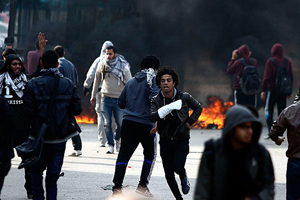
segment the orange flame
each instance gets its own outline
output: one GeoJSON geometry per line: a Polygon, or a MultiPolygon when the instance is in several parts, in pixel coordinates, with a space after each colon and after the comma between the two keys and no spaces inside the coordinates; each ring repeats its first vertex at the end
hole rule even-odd
{"type": "Polygon", "coordinates": [[[76,122],[79,124],[95,124],[97,122],[96,119],[91,117],[87,115],[83,115],[85,116],[75,116],[76,122]]]}
{"type": "Polygon", "coordinates": [[[93,124],[97,123],[97,117],[93,107],[92,106],[88,106],[87,108],[86,106],[84,110],[83,108],[83,112],[79,116],[75,116],[75,118],[78,124],[93,124]]]}
{"type": "MultiPolygon", "coordinates": [[[[232,102],[224,102],[220,99],[217,97],[210,97],[209,100],[209,105],[206,107],[204,107],[200,116],[197,121],[193,124],[192,128],[205,128],[203,129],[210,128],[216,128],[218,129],[223,128],[224,125],[225,113],[228,109],[234,105],[234,103],[232,102]]],[[[188,113],[192,114],[193,110],[188,113]]]]}

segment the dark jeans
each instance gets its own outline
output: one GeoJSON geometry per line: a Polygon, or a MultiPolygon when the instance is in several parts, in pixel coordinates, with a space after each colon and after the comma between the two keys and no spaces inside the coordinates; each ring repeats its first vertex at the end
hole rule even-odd
{"type": "Polygon", "coordinates": [[[11,162],[9,159],[9,162],[4,162],[0,164],[0,195],[1,193],[1,192],[4,182],[5,177],[8,173],[11,167],[11,162]]]}
{"type": "Polygon", "coordinates": [[[74,150],[82,150],[82,143],[80,135],[79,134],[71,138],[73,147],[74,147],[74,150]]]}
{"type": "Polygon", "coordinates": [[[186,174],[186,171],[184,167],[186,162],[187,155],[189,154],[189,140],[165,140],[161,139],[159,143],[160,143],[160,154],[161,156],[166,179],[169,186],[173,194],[176,199],[182,199],[182,197],[177,184],[174,173],[177,173],[181,179],[185,178],[186,174]]]}
{"type": "Polygon", "coordinates": [[[251,106],[256,107],[256,95],[247,95],[243,93],[241,89],[236,89],[234,92],[234,102],[235,104],[244,105],[253,105],[251,106]]]}
{"type": "Polygon", "coordinates": [[[271,91],[268,91],[266,98],[265,110],[265,114],[266,120],[268,127],[269,132],[271,127],[271,126],[273,122],[273,115],[275,104],[277,104],[277,110],[278,116],[286,107],[286,96],[281,96],[275,92],[271,91]]]}
{"type": "Polygon", "coordinates": [[[287,181],[287,188],[286,199],[289,200],[299,200],[300,198],[300,159],[296,159],[290,158],[289,160],[288,158],[287,171],[286,177],[287,181]]]}
{"type": "Polygon", "coordinates": [[[45,199],[44,196],[43,183],[43,171],[47,169],[46,174],[45,187],[46,187],[46,200],[57,200],[57,183],[63,162],[64,155],[66,144],[66,142],[57,144],[44,144],[42,153],[40,159],[36,165],[32,166],[32,171],[31,175],[32,179],[32,191],[34,200],[41,200],[45,199]]]}
{"type": "Polygon", "coordinates": [[[122,124],[121,133],[121,146],[116,163],[115,174],[113,180],[114,184],[115,184],[114,188],[118,188],[122,187],[122,185],[124,178],[128,162],[136,149],[140,142],[144,149],[143,153],[144,155],[144,159],[139,185],[146,186],[150,179],[156,156],[156,134],[150,134],[150,130],[153,129],[151,125],[144,124],[128,120],[123,120],[122,124]]]}

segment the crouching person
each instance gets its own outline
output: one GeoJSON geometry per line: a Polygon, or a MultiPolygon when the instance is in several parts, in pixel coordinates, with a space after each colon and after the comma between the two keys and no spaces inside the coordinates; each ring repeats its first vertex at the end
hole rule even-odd
{"type": "Polygon", "coordinates": [[[70,130],[71,119],[76,115],[78,115],[82,112],[80,100],[77,94],[76,89],[71,80],[64,78],[57,68],[58,64],[58,56],[54,51],[50,50],[44,52],[40,63],[43,69],[40,71],[40,76],[30,80],[26,86],[24,95],[25,109],[31,115],[33,120],[32,125],[31,135],[35,136],[41,127],[43,122],[49,125],[45,133],[43,147],[40,159],[36,164],[32,166],[32,187],[33,199],[38,200],[45,199],[42,180],[43,178],[43,171],[47,169],[45,182],[46,190],[46,199],[57,200],[57,183],[63,162],[64,154],[67,140],[79,133],[70,130]],[[50,105],[51,109],[47,110],[50,105]]]}
{"type": "Polygon", "coordinates": [[[196,186],[194,200],[225,200],[229,199],[250,200],[258,199],[269,200],[274,199],[274,172],[272,162],[269,153],[258,141],[261,134],[262,125],[254,115],[245,107],[238,105],[228,110],[225,117],[224,126],[221,138],[216,140],[210,140],[205,143],[205,149],[202,156],[196,186]]]}

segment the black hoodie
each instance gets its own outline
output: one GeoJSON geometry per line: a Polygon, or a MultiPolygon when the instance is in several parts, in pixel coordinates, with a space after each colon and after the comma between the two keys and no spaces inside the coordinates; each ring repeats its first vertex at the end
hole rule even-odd
{"type": "Polygon", "coordinates": [[[274,172],[271,158],[268,151],[261,145],[258,142],[261,132],[261,124],[255,116],[245,107],[237,105],[227,111],[221,138],[213,141],[211,140],[205,143],[205,149],[203,153],[200,165],[195,193],[195,200],[216,200],[241,199],[246,196],[250,197],[251,200],[256,200],[260,199],[267,200],[272,200],[274,197],[274,172]],[[238,125],[247,122],[253,122],[253,137],[251,143],[244,146],[241,151],[237,151],[233,150],[230,140],[230,131],[238,125]],[[210,149],[208,144],[212,144],[210,149]]]}

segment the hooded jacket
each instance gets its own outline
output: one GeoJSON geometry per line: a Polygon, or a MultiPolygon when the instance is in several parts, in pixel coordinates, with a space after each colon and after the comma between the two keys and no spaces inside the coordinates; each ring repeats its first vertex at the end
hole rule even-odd
{"type": "Polygon", "coordinates": [[[300,102],[298,96],[296,96],[295,99],[294,104],[291,105],[284,109],[280,114],[277,120],[273,123],[271,128],[270,131],[270,138],[274,141],[278,140],[278,136],[283,136],[283,135],[286,129],[287,131],[288,148],[286,152],[286,156],[289,158],[295,158],[300,159],[300,136],[299,138],[300,126],[299,122],[300,120],[300,102]]]}
{"type": "Polygon", "coordinates": [[[26,73],[26,71],[22,61],[19,56],[14,54],[11,54],[7,56],[5,62],[3,66],[0,70],[0,74],[2,74],[7,71],[7,66],[10,65],[11,62],[16,59],[17,60],[19,60],[21,64],[21,72],[26,73]]]}
{"type": "Polygon", "coordinates": [[[158,109],[165,105],[165,98],[161,90],[157,95],[152,98],[151,102],[150,115],[150,119],[153,123],[157,121],[157,131],[160,135],[160,139],[177,140],[182,140],[190,138],[190,130],[187,126],[186,123],[193,125],[197,120],[201,114],[202,110],[202,105],[196,100],[187,92],[181,93],[177,88],[173,88],[178,91],[174,97],[173,97],[172,101],[175,101],[181,98],[182,102],[182,106],[180,110],[173,111],[171,112],[176,112],[180,120],[180,124],[175,124],[176,127],[175,132],[170,134],[169,131],[170,128],[174,128],[171,120],[167,120],[170,116],[171,118],[171,114],[167,115],[164,119],[160,119],[158,113],[158,109]],[[190,107],[194,112],[189,116],[189,111],[190,107]]]}
{"type": "MultiPolygon", "coordinates": [[[[106,53],[106,48],[110,46],[113,46],[113,43],[110,41],[105,41],[102,46],[99,57],[96,58],[90,67],[86,76],[86,78],[84,82],[84,87],[86,88],[90,88],[94,81],[96,70],[98,66],[98,65],[102,59],[105,59],[106,53]]],[[[100,86],[101,88],[101,83],[100,86]]]]}
{"type": "MultiPolygon", "coordinates": [[[[265,91],[273,91],[275,87],[275,83],[277,74],[277,68],[273,62],[269,59],[268,59],[266,63],[265,68],[264,75],[262,83],[262,90],[265,91]]],[[[274,44],[271,50],[271,55],[274,60],[282,67],[284,63],[284,56],[283,52],[284,52],[283,48],[281,44],[274,44]]],[[[293,80],[293,73],[292,66],[290,60],[288,60],[287,70],[288,70],[291,76],[292,82],[293,80]]]]}
{"type": "Polygon", "coordinates": [[[274,172],[272,162],[268,151],[261,145],[258,142],[261,132],[262,125],[254,115],[245,107],[237,105],[227,111],[221,138],[215,140],[211,140],[206,142],[200,165],[199,170],[195,193],[195,200],[226,200],[231,198],[233,194],[232,190],[241,191],[242,195],[250,197],[253,200],[270,200],[274,198],[274,172]],[[253,134],[252,141],[244,146],[240,153],[241,154],[236,154],[231,145],[230,140],[230,131],[240,124],[245,123],[246,122],[253,122],[253,134]],[[237,180],[233,185],[239,185],[240,189],[234,188],[230,188],[230,181],[237,180]],[[209,149],[209,143],[212,144],[209,149]],[[235,166],[231,165],[234,163],[236,164],[235,166]],[[234,167],[235,170],[230,170],[234,167]]]}
{"type": "MultiPolygon", "coordinates": [[[[250,61],[249,53],[250,53],[249,47],[246,45],[242,45],[237,51],[238,58],[235,60],[231,60],[228,64],[227,69],[227,73],[233,75],[231,74],[236,74],[236,75],[233,86],[234,89],[238,89],[242,88],[240,86],[239,80],[241,76],[244,66],[240,61],[239,59],[242,58],[247,62],[245,63],[249,63],[250,61]]],[[[253,66],[257,67],[257,63],[256,59],[253,59],[253,66]]]]}
{"type": "Polygon", "coordinates": [[[159,91],[159,89],[155,83],[155,75],[152,79],[152,86],[150,87],[147,83],[147,74],[141,71],[137,73],[134,77],[127,82],[118,99],[118,104],[121,109],[124,109],[124,117],[122,118],[129,120],[145,124],[152,124],[149,118],[150,105],[150,101],[152,97],[156,95],[159,91]]]}

